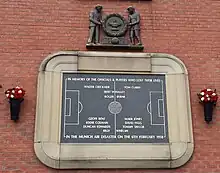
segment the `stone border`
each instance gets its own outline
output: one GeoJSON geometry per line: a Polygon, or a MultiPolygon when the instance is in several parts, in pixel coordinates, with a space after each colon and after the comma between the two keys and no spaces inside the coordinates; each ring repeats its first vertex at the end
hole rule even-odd
{"type": "Polygon", "coordinates": [[[36,118],[35,127],[34,149],[37,156],[41,162],[50,167],[60,169],[76,169],[99,168],[175,168],[185,164],[190,158],[193,152],[194,147],[193,138],[191,113],[189,89],[188,74],[186,67],[179,59],[172,55],[156,53],[128,53],[106,52],[78,52],[68,51],[66,52],[59,52],[48,56],[41,64],[39,70],[37,96],[36,118]],[[144,74],[155,73],[161,73],[166,74],[167,108],[168,116],[169,144],[77,144],[66,144],[60,143],[61,119],[61,110],[62,72],[74,72],[79,71],[88,72],[103,71],[101,72],[134,73],[144,74]]]}

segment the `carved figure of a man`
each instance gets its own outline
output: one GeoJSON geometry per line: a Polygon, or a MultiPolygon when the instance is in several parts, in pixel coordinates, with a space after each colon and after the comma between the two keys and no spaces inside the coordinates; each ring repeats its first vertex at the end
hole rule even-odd
{"type": "Polygon", "coordinates": [[[129,30],[129,35],[131,43],[132,44],[134,45],[135,43],[135,38],[136,38],[138,42],[138,46],[139,45],[143,44],[141,43],[140,34],[140,14],[137,12],[136,12],[134,7],[131,6],[127,8],[127,10],[129,14],[128,18],[129,26],[130,27],[129,30]]]}
{"type": "Polygon", "coordinates": [[[94,10],[91,13],[90,11],[89,19],[90,23],[89,28],[89,35],[88,44],[92,43],[97,44],[95,43],[99,43],[100,27],[102,18],[102,14],[101,14],[103,7],[100,5],[96,5],[94,10]]]}

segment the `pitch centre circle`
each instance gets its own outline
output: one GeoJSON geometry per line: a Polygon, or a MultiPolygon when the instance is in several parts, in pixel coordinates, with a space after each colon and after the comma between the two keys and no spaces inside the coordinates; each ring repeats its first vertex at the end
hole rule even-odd
{"type": "Polygon", "coordinates": [[[121,112],[122,108],[122,107],[121,103],[117,102],[118,101],[115,101],[111,102],[108,106],[108,110],[113,114],[119,114],[121,112]]]}

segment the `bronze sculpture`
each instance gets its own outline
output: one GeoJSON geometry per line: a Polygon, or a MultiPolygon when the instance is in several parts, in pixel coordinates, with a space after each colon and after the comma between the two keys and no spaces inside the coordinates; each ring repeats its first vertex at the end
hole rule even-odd
{"type": "Polygon", "coordinates": [[[99,43],[100,27],[101,26],[102,14],[101,14],[103,7],[100,5],[96,5],[94,10],[91,13],[90,11],[89,19],[90,23],[89,28],[89,35],[88,44],[94,43],[95,44],[99,43]]]}
{"type": "Polygon", "coordinates": [[[130,6],[127,8],[128,14],[129,12],[128,20],[129,24],[128,24],[130,28],[129,29],[129,35],[131,43],[132,44],[134,45],[135,43],[135,38],[137,39],[138,43],[138,45],[141,45],[140,32],[140,14],[137,12],[136,12],[134,7],[130,6]]]}
{"type": "Polygon", "coordinates": [[[99,5],[94,6],[94,10],[90,12],[89,19],[89,37],[86,46],[88,48],[93,49],[104,48],[102,49],[115,48],[113,49],[121,48],[138,50],[142,50],[144,47],[141,42],[140,33],[140,13],[136,12],[135,8],[131,6],[127,8],[127,10],[128,14],[129,12],[127,20],[125,17],[118,13],[114,13],[102,15],[103,6],[99,5]]]}

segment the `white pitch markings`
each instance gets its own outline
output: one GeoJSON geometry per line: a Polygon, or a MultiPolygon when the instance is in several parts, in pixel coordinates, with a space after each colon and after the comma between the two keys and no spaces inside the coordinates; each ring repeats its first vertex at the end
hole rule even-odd
{"type": "MultiPolygon", "coordinates": [[[[66,100],[66,103],[68,103],[69,104],[69,111],[68,111],[68,114],[66,113],[65,116],[71,116],[71,98],[66,98],[65,100],[66,100]],[[69,101],[67,102],[67,101],[69,101]]],[[[67,112],[67,107],[65,107],[65,110],[67,112]]],[[[67,106],[67,104],[66,105],[67,106]]]]}
{"type": "Polygon", "coordinates": [[[147,105],[147,110],[149,114],[151,114],[151,110],[149,110],[151,103],[150,101],[147,105]]]}
{"type": "Polygon", "coordinates": [[[120,113],[122,109],[122,106],[119,101],[118,103],[116,100],[116,92],[115,81],[113,81],[114,83],[114,101],[110,102],[108,106],[108,108],[109,112],[113,114],[114,116],[114,133],[116,136],[117,128],[117,114],[118,114],[120,113]]]}
{"type": "Polygon", "coordinates": [[[115,128],[115,133],[114,134],[116,135],[117,128],[116,130],[117,121],[116,118],[117,118],[117,114],[114,114],[114,118],[115,128]]]}
{"type": "Polygon", "coordinates": [[[158,104],[157,102],[158,106],[158,112],[159,110],[158,115],[160,117],[164,117],[164,110],[161,116],[160,106],[161,104],[160,102],[162,102],[162,106],[163,106],[163,99],[158,99],[158,104]]]}
{"type": "Polygon", "coordinates": [[[166,131],[165,120],[164,113],[165,115],[164,106],[164,101],[163,92],[164,94],[163,89],[163,82],[162,85],[162,91],[150,91],[150,103],[147,104],[150,106],[147,106],[147,110],[148,112],[150,111],[150,113],[151,125],[157,125],[155,126],[159,125],[157,126],[163,126],[164,137],[166,137],[166,131]],[[163,124],[155,123],[153,123],[153,116],[151,110],[152,112],[152,93],[161,93],[162,95],[162,99],[158,99],[157,103],[157,107],[158,111],[157,110],[158,115],[157,116],[161,118],[163,118],[163,124]],[[162,102],[163,108],[163,114],[161,117],[160,112],[160,106],[159,102],[162,102]],[[150,110],[149,109],[148,107],[150,107],[150,110]]]}
{"type": "MultiPolygon", "coordinates": [[[[162,101],[163,107],[163,115],[165,115],[165,110],[164,97],[164,93],[163,80],[161,80],[162,96],[163,102],[162,101]]],[[[166,130],[165,121],[165,117],[163,118],[164,122],[164,137],[166,137],[166,130]]]]}
{"type": "Polygon", "coordinates": [[[67,78],[65,79],[64,90],[64,129],[63,133],[65,138],[66,134],[66,125],[79,125],[79,113],[82,111],[83,107],[82,103],[79,101],[80,97],[80,90],[68,90],[67,87],[67,80],[69,80],[69,78],[67,78]],[[66,122],[66,118],[67,116],[70,117],[75,115],[72,115],[71,104],[73,99],[71,98],[67,98],[67,92],[75,92],[79,93],[76,95],[78,96],[77,99],[77,123],[68,123],[66,122]],[[67,109],[67,100],[69,100],[69,112],[68,116],[67,114],[66,111],[67,113],[66,107],[67,109]],[[81,108],[80,110],[79,106],[80,104],[81,108]]]}
{"type": "MultiPolygon", "coordinates": [[[[162,125],[164,124],[153,123],[153,116],[151,110],[152,112],[152,103],[151,99],[152,101],[151,97],[152,99],[152,94],[151,93],[163,93],[160,91],[150,91],[150,110],[151,121],[151,125],[162,125]]],[[[158,111],[159,113],[159,108],[158,111]]],[[[157,105],[157,107],[158,107],[158,106],[157,105]]]]}
{"type": "Polygon", "coordinates": [[[83,106],[81,102],[79,100],[79,104],[81,109],[80,108],[79,113],[81,113],[83,109],[83,106]]]}
{"type": "MultiPolygon", "coordinates": [[[[114,116],[114,120],[115,126],[114,125],[115,129],[115,134],[116,136],[116,132],[117,128],[116,130],[117,126],[116,128],[117,124],[117,120],[116,117],[117,119],[117,114],[115,112],[114,116]]],[[[114,102],[116,102],[116,93],[115,90],[116,92],[115,87],[115,80],[114,82],[114,102]]]]}
{"type": "MultiPolygon", "coordinates": [[[[77,110],[78,108],[77,113],[77,122],[75,123],[66,123],[65,121],[66,125],[79,125],[79,114],[82,110],[82,107],[80,111],[79,109],[79,106],[81,102],[79,101],[80,95],[80,90],[66,90],[66,92],[77,92],[77,97],[78,95],[77,100],[77,110]]],[[[72,111],[70,115],[73,116],[75,115],[72,115],[72,111]]],[[[72,99],[70,98],[65,98],[68,99],[72,99]]],[[[65,105],[64,105],[65,107],[67,106],[65,105]]]]}
{"type": "Polygon", "coordinates": [[[116,101],[116,97],[115,86],[115,80],[114,82],[114,101],[116,101]]]}
{"type": "Polygon", "coordinates": [[[65,105],[64,110],[64,129],[63,127],[64,131],[63,130],[64,138],[66,136],[65,132],[66,134],[66,123],[65,125],[66,117],[66,95],[67,83],[67,79],[65,79],[64,90],[64,107],[65,105]]]}

